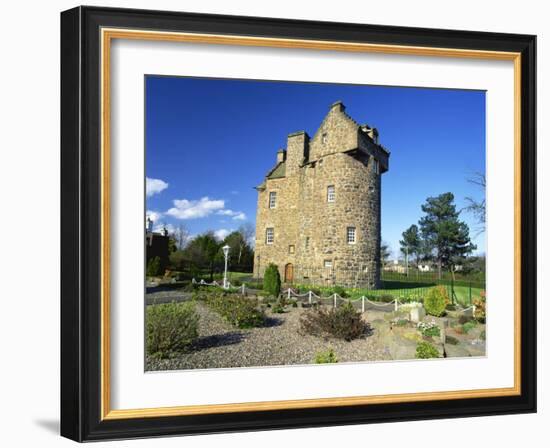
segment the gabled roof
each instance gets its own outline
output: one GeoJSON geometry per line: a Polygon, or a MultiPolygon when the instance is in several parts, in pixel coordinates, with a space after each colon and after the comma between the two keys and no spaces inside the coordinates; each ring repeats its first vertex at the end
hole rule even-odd
{"type": "Polygon", "coordinates": [[[269,179],[274,179],[281,178],[285,177],[286,171],[286,166],[285,162],[280,162],[267,174],[266,178],[269,179]]]}

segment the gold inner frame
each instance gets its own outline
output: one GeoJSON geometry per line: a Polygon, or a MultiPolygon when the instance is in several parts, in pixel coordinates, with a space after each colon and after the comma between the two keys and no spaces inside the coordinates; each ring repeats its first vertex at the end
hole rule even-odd
{"type": "Polygon", "coordinates": [[[521,53],[460,49],[343,42],[295,39],[266,38],[258,37],[147,31],[130,29],[101,28],[101,207],[102,212],[101,219],[101,341],[101,420],[153,417],[177,416],[250,411],[297,409],[324,407],[441,400],[521,395],[521,272],[520,268],[521,250],[521,61],[521,53]],[[131,409],[111,409],[110,370],[110,173],[110,61],[111,43],[113,39],[122,39],[248,46],[392,54],[422,56],[449,57],[513,61],[514,65],[514,310],[514,387],[502,388],[361,396],[309,399],[163,407],[131,409]]]}

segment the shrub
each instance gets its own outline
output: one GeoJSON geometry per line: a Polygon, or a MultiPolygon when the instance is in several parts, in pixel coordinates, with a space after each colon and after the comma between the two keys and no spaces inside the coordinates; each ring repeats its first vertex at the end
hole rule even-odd
{"type": "Polygon", "coordinates": [[[443,315],[449,300],[446,289],[442,286],[438,286],[429,290],[427,295],[424,301],[424,306],[427,313],[434,316],[438,317],[443,315]]]}
{"type": "Polygon", "coordinates": [[[265,321],[265,314],[263,310],[259,308],[258,300],[234,294],[228,294],[219,293],[215,294],[208,294],[206,298],[206,304],[218,313],[231,324],[239,328],[249,328],[262,326],[265,321]]]}
{"type": "Polygon", "coordinates": [[[264,290],[273,296],[278,297],[280,293],[281,287],[281,280],[277,265],[272,263],[268,265],[265,272],[263,284],[264,290]]]}
{"type": "Polygon", "coordinates": [[[439,358],[439,353],[436,347],[431,344],[427,342],[419,342],[416,348],[416,353],[415,357],[418,359],[422,359],[439,358]]]}
{"type": "Polygon", "coordinates": [[[184,350],[197,338],[199,317],[196,312],[194,304],[190,302],[184,303],[180,303],[173,302],[170,303],[148,306],[146,312],[146,340],[147,352],[151,355],[156,357],[165,358],[169,357],[172,353],[184,350]]]}
{"type": "Polygon", "coordinates": [[[146,271],[147,276],[152,277],[159,276],[162,274],[161,265],[161,261],[159,257],[155,256],[149,260],[147,264],[146,271]]]}
{"type": "Polygon", "coordinates": [[[485,291],[481,291],[480,298],[473,301],[473,305],[475,306],[475,319],[482,323],[485,323],[486,319],[486,296],[485,291]]]}
{"type": "Polygon", "coordinates": [[[330,294],[336,294],[343,298],[347,298],[348,296],[348,294],[345,289],[341,286],[334,286],[332,289],[332,293],[330,294]]]}
{"type": "Polygon", "coordinates": [[[272,307],[272,312],[275,313],[281,314],[285,312],[285,306],[281,300],[279,300],[275,302],[272,307]]]}
{"type": "Polygon", "coordinates": [[[480,334],[480,339],[485,341],[486,339],[486,330],[482,330],[480,334]]]}
{"type": "Polygon", "coordinates": [[[300,319],[301,329],[305,332],[314,336],[327,337],[333,337],[350,341],[360,337],[368,331],[369,325],[361,319],[361,313],[355,310],[352,304],[348,303],[340,307],[327,309],[323,307],[315,308],[303,314],[300,319]]]}
{"type": "Polygon", "coordinates": [[[318,364],[338,363],[338,360],[334,351],[331,347],[327,350],[322,352],[318,352],[315,357],[315,363],[318,364]]]}

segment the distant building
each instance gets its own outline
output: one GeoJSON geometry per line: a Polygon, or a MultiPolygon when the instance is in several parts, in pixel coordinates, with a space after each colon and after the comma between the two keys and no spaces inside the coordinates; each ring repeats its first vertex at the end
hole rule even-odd
{"type": "Polygon", "coordinates": [[[167,230],[165,228],[160,232],[153,232],[153,221],[147,216],[146,223],[145,241],[146,251],[146,266],[153,257],[158,257],[160,260],[161,269],[164,271],[168,265],[169,259],[169,238],[167,230]]]}
{"type": "Polygon", "coordinates": [[[388,170],[389,152],[378,142],[378,130],[366,124],[359,124],[346,114],[344,105],[339,101],[332,105],[313,138],[303,131],[288,135],[286,148],[278,151],[275,165],[267,174],[264,181],[256,188],[258,192],[254,273],[261,278],[269,262],[277,264],[284,282],[306,282],[347,285],[368,285],[374,288],[380,284],[381,176],[388,170]]]}

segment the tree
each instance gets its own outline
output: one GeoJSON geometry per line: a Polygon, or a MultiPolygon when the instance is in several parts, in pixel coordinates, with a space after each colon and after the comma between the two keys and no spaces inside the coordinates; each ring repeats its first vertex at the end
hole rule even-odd
{"type": "Polygon", "coordinates": [[[148,277],[153,277],[160,276],[162,273],[161,265],[161,261],[159,257],[157,256],[156,256],[148,260],[146,271],[148,277]]]}
{"type": "Polygon", "coordinates": [[[420,256],[422,251],[422,245],[421,236],[417,225],[413,224],[409,228],[405,230],[402,234],[403,239],[399,241],[400,245],[400,249],[403,254],[414,259],[416,268],[418,268],[420,256]]]}
{"type": "Polygon", "coordinates": [[[389,244],[385,242],[382,242],[380,246],[380,257],[382,266],[385,266],[388,262],[391,256],[391,251],[389,247],[389,244]]]}
{"type": "Polygon", "coordinates": [[[181,224],[179,224],[177,228],[174,231],[171,236],[174,239],[177,249],[181,250],[184,249],[189,240],[190,236],[190,234],[188,230],[185,225],[181,224]]]}
{"type": "Polygon", "coordinates": [[[486,179],[485,174],[477,172],[470,178],[468,180],[469,183],[476,185],[483,190],[483,200],[476,200],[471,197],[466,197],[465,199],[468,204],[465,208],[465,210],[473,214],[477,221],[478,225],[478,234],[485,232],[486,210],[485,192],[486,186],[486,179]]]}
{"type": "Polygon", "coordinates": [[[215,262],[221,260],[221,248],[222,244],[216,239],[213,232],[208,232],[203,234],[199,235],[189,242],[185,249],[186,258],[201,266],[208,266],[210,277],[210,281],[213,281],[215,262]]]}
{"type": "Polygon", "coordinates": [[[277,265],[270,263],[267,267],[264,274],[263,288],[271,295],[275,297],[279,297],[281,286],[281,280],[279,272],[277,265]]]}
{"type": "Polygon", "coordinates": [[[459,220],[459,214],[454,203],[454,195],[450,192],[434,197],[427,198],[426,203],[422,206],[422,210],[425,214],[419,222],[422,237],[430,251],[431,255],[436,260],[440,279],[442,267],[450,270],[452,276],[454,280],[455,265],[462,263],[467,255],[471,253],[476,247],[471,241],[469,235],[469,229],[466,223],[459,220]]]}

